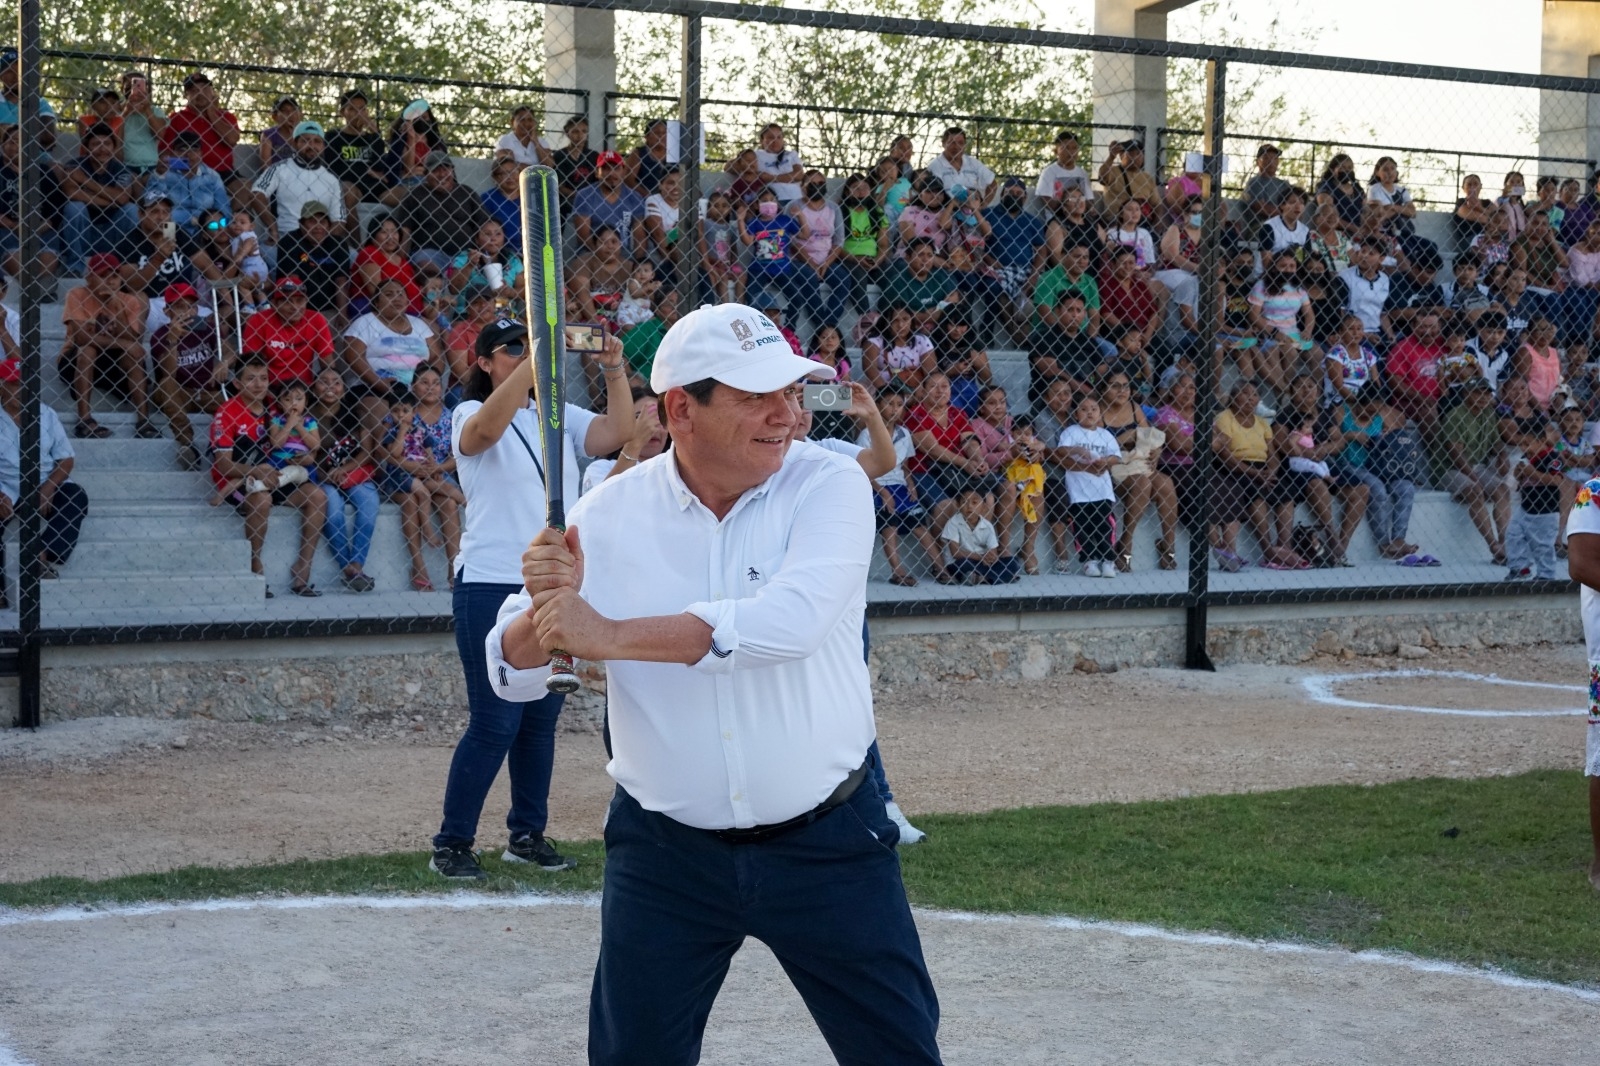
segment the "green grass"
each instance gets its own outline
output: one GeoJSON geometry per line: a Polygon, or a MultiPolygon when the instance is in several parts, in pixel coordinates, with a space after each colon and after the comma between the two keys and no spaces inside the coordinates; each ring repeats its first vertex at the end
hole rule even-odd
{"type": "MultiPolygon", "coordinates": [[[[1022,809],[978,815],[934,815],[916,819],[932,835],[928,844],[904,851],[905,878],[912,901],[923,906],[976,911],[1069,915],[1263,938],[1401,951],[1569,983],[1600,986],[1600,897],[1587,887],[1586,784],[1579,774],[1544,771],[1506,778],[1410,781],[1368,788],[1340,786],[1146,803],[1022,809]]],[[[0,886],[0,904],[21,907],[241,896],[437,892],[441,887],[420,852],[231,869],[194,868],[94,882],[60,877],[0,886]]],[[[578,869],[554,875],[490,860],[488,892],[597,890],[604,857],[597,841],[562,845],[581,861],[578,869]]]]}

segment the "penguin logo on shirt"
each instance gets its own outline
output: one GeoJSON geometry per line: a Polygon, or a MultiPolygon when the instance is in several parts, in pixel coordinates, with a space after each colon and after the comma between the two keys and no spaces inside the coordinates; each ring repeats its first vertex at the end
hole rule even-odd
{"type": "Polygon", "coordinates": [[[758,581],[762,578],[759,570],[753,567],[749,567],[747,573],[747,577],[749,581],[758,581]]]}

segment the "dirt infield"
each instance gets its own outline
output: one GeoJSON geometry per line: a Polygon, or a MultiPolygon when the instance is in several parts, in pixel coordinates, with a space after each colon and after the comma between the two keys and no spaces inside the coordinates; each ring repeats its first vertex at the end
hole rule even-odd
{"type": "MultiPolygon", "coordinates": [[[[285,901],[153,908],[143,913],[0,916],[0,1064],[299,1062],[580,1062],[599,914],[591,901],[457,897],[451,900],[285,901]]],[[[896,789],[908,811],[969,811],[1025,805],[1138,799],[1430,776],[1475,776],[1578,764],[1584,721],[1568,713],[1582,705],[1583,650],[1549,648],[1415,662],[1311,663],[1301,667],[1231,668],[1215,676],[1160,669],[1060,678],[1041,683],[928,686],[879,692],[880,736],[896,789]],[[1335,698],[1395,707],[1509,712],[1516,717],[1463,717],[1318,702],[1305,682],[1322,674],[1385,674],[1322,685],[1335,698]],[[1563,685],[1558,689],[1495,685],[1470,678],[1402,674],[1419,666],[1563,685]]],[[[1419,962],[1041,919],[978,919],[918,914],[944,1013],[940,1036],[951,1064],[1076,1063],[1589,1063],[1600,1036],[1600,996],[1419,962]]],[[[108,720],[0,737],[0,771],[8,816],[0,821],[0,879],[89,875],[419,848],[436,821],[439,790],[454,738],[428,724],[401,737],[293,728],[108,720]]],[[[831,1061],[807,1014],[766,949],[752,942],[739,956],[709,1025],[705,1062],[788,1066],[831,1061]]],[[[567,732],[559,737],[552,835],[594,837],[609,787],[598,737],[567,732]]],[[[490,797],[480,840],[495,841],[503,787],[490,797]]]]}
{"type": "MultiPolygon", "coordinates": [[[[1231,667],[1217,674],[1145,669],[1026,682],[902,686],[877,693],[881,743],[897,797],[907,811],[974,811],[1030,805],[1133,800],[1433,776],[1476,776],[1580,765],[1583,722],[1567,717],[1456,718],[1322,705],[1309,698],[1302,681],[1317,674],[1416,669],[1457,670],[1535,681],[1571,683],[1571,692],[1402,676],[1357,681],[1343,687],[1364,701],[1519,710],[1580,707],[1586,670],[1581,648],[1479,652],[1425,663],[1366,661],[1285,667],[1231,667]]],[[[232,865],[422,848],[437,824],[442,786],[456,734],[436,727],[369,736],[349,727],[267,726],[112,719],[63,723],[38,734],[0,733],[0,767],[8,816],[0,821],[0,880],[17,881],[53,874],[101,877],[189,865],[232,865]]],[[[598,735],[562,732],[558,742],[549,834],[559,839],[596,838],[611,788],[598,735]]],[[[480,841],[503,841],[504,778],[485,808],[480,841]]]]}
{"type": "MultiPolygon", "coordinates": [[[[112,1062],[125,1066],[185,1066],[239,1061],[261,1066],[323,1062],[382,1063],[576,1064],[583,1061],[588,988],[598,934],[598,910],[590,903],[522,906],[487,898],[477,909],[334,907],[292,910],[167,911],[0,928],[7,964],[0,976],[0,1014],[18,1058],[43,1065],[112,1062]]],[[[1543,1066],[1592,1063],[1600,1003],[1549,987],[1496,983],[1481,976],[1374,962],[1344,952],[1270,950],[1215,940],[1130,936],[1123,929],[1054,928],[1045,920],[971,921],[920,913],[919,924],[942,1007],[941,1044],[951,1064],[1293,1063],[1297,1066],[1538,1063],[1543,1066]]],[[[736,960],[708,1024],[705,1063],[809,1066],[832,1061],[809,1016],[769,952],[750,941],[736,960]]]]}

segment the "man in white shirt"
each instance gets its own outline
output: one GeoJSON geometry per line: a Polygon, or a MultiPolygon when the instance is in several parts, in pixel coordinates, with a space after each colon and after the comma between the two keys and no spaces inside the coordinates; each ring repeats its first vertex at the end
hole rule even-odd
{"type": "MultiPolygon", "coordinates": [[[[88,505],[87,493],[69,479],[75,460],[71,443],[55,411],[41,401],[39,406],[41,443],[38,512],[44,519],[44,533],[40,558],[41,576],[54,579],[75,550],[88,505]]],[[[20,417],[21,411],[19,395],[20,362],[10,358],[0,361],[0,528],[13,518],[21,493],[20,417]]],[[[0,578],[0,607],[4,607],[7,599],[4,581],[0,578]]]]}
{"type": "Polygon", "coordinates": [[[325,139],[323,127],[314,121],[303,121],[294,128],[294,155],[271,164],[257,176],[252,186],[254,209],[258,217],[266,215],[275,202],[276,227],[272,231],[279,239],[299,228],[303,204],[314,201],[329,205],[329,216],[334,234],[342,236],[346,231],[343,190],[340,181],[326,165],[323,158],[325,139]]]}
{"type": "Polygon", "coordinates": [[[789,443],[799,416],[799,379],[831,369],[796,355],[763,314],[741,304],[701,307],[674,326],[660,346],[650,377],[674,443],[671,450],[599,485],[571,510],[568,533],[542,532],[523,557],[526,592],[509,598],[485,644],[489,677],[503,699],[542,694],[551,648],[606,664],[612,774],[618,786],[607,817],[601,948],[591,999],[589,1062],[687,1064],[698,1061],[704,1025],[731,958],[747,935],[761,939],[783,963],[841,1063],[938,1063],[938,1009],[893,852],[899,834],[871,780],[868,750],[876,733],[861,635],[874,523],[870,486],[858,463],[804,442],[789,443]]]}
{"type": "Polygon", "coordinates": [[[1081,189],[1085,201],[1092,205],[1094,194],[1089,175],[1078,163],[1080,145],[1076,134],[1068,129],[1059,133],[1055,142],[1056,159],[1042,170],[1034,192],[1041,202],[1048,217],[1059,216],[1067,188],[1074,187],[1081,189]]]}
{"type": "Polygon", "coordinates": [[[1585,771],[1588,781],[1589,809],[1593,849],[1589,880],[1592,887],[1600,892],[1600,479],[1590,479],[1578,493],[1568,519],[1568,564],[1570,577],[1581,584],[1580,605],[1589,661],[1589,712],[1587,728],[1585,771]]]}
{"type": "Polygon", "coordinates": [[[966,136],[962,127],[950,127],[944,133],[942,154],[929,161],[927,168],[932,175],[940,180],[947,192],[952,193],[957,186],[964,187],[968,192],[972,202],[980,206],[988,204],[994,190],[995,172],[978,159],[965,154],[966,136]]]}
{"type": "Polygon", "coordinates": [[[1376,239],[1368,239],[1352,256],[1352,265],[1339,273],[1338,277],[1345,283],[1348,293],[1348,310],[1360,318],[1367,337],[1376,347],[1385,347],[1393,335],[1387,311],[1387,306],[1390,289],[1390,277],[1380,269],[1385,253],[1383,243],[1376,239]]]}
{"type": "Polygon", "coordinates": [[[802,193],[800,183],[805,171],[798,152],[786,147],[783,128],[778,123],[771,123],[762,129],[756,154],[758,169],[764,180],[783,205],[800,199],[802,193]]]}

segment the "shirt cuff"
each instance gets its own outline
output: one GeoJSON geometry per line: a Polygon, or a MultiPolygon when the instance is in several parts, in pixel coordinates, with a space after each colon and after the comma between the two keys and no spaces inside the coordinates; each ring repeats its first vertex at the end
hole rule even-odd
{"type": "Polygon", "coordinates": [[[545,684],[551,673],[550,664],[526,669],[518,669],[507,663],[503,655],[502,640],[505,629],[522,611],[505,612],[485,640],[485,664],[489,680],[496,694],[505,701],[519,703],[542,699],[548,694],[545,684]]]}
{"type": "Polygon", "coordinates": [[[735,605],[733,601],[695,603],[684,609],[686,613],[698,618],[713,629],[710,651],[690,668],[713,674],[731,673],[734,668],[733,654],[738,645],[738,636],[735,624],[735,605]]]}

